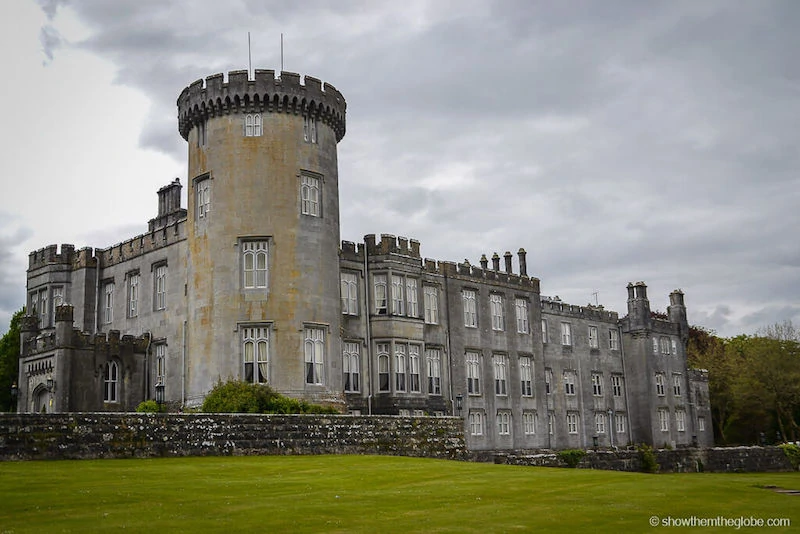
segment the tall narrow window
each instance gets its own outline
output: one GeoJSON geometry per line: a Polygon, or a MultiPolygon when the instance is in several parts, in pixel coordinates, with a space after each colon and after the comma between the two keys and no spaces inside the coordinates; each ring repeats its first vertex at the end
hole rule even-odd
{"type": "Polygon", "coordinates": [[[360,391],[360,368],[359,347],[358,343],[346,342],[343,345],[343,360],[344,382],[344,389],[348,392],[356,392],[360,391]]]}
{"type": "Polygon", "coordinates": [[[503,296],[498,294],[490,294],[490,306],[492,322],[492,329],[496,331],[503,331],[505,328],[504,307],[503,296]]]}
{"type": "Polygon", "coordinates": [[[247,137],[262,136],[262,118],[260,114],[247,114],[244,119],[244,136],[247,137]]]}
{"type": "Polygon", "coordinates": [[[614,397],[622,397],[623,391],[622,377],[619,375],[612,375],[611,378],[612,389],[612,393],[614,397]]]}
{"type": "Polygon", "coordinates": [[[569,434],[578,434],[578,415],[575,413],[567,413],[567,426],[569,434]]]}
{"type": "Polygon", "coordinates": [[[676,429],[680,432],[684,432],[685,430],[686,412],[683,410],[676,410],[675,414],[676,418],[676,429]]]}
{"type": "Polygon", "coordinates": [[[590,348],[599,348],[598,335],[598,330],[596,326],[589,326],[588,330],[589,344],[590,348]]]}
{"type": "Polygon", "coordinates": [[[670,339],[667,337],[661,337],[659,341],[660,341],[660,345],[661,353],[666,355],[670,354],[670,339]]]}
{"type": "Polygon", "coordinates": [[[303,131],[304,137],[304,141],[310,143],[317,143],[317,121],[315,117],[304,116],[304,126],[303,131]]]}
{"type": "Polygon", "coordinates": [[[48,306],[48,289],[46,288],[40,291],[40,321],[41,326],[45,326],[50,316],[48,306]]]}
{"type": "Polygon", "coordinates": [[[553,412],[549,412],[548,415],[548,433],[549,435],[553,435],[555,430],[555,416],[553,412]]]}
{"type": "Polygon", "coordinates": [[[678,397],[681,396],[681,388],[682,378],[681,374],[673,374],[673,395],[678,397]]]}
{"type": "Polygon", "coordinates": [[[409,351],[409,390],[412,392],[420,392],[420,364],[419,360],[420,352],[420,347],[416,345],[409,345],[408,349],[409,351]]]}
{"type": "Polygon", "coordinates": [[[615,329],[609,329],[609,348],[612,350],[619,350],[619,332],[615,329]]]}
{"type": "Polygon", "coordinates": [[[511,421],[511,413],[506,411],[501,411],[497,413],[498,435],[510,435],[511,421]]]}
{"type": "Polygon", "coordinates": [[[103,322],[107,324],[113,321],[114,288],[114,282],[109,282],[104,285],[104,295],[103,299],[104,304],[103,313],[103,322]]]}
{"type": "Polygon", "coordinates": [[[52,288],[52,315],[51,324],[55,324],[55,312],[58,307],[64,304],[64,288],[61,286],[57,286],[52,288]]]}
{"type": "Polygon", "coordinates": [[[424,288],[424,306],[425,322],[429,324],[438,324],[439,320],[438,313],[438,289],[434,286],[426,286],[424,288]]]}
{"type": "Polygon", "coordinates": [[[660,425],[660,430],[663,432],[669,432],[669,413],[668,409],[662,408],[658,410],[659,423],[660,425]]]}
{"type": "Polygon", "coordinates": [[[528,308],[528,303],[526,299],[517,298],[515,301],[517,332],[523,334],[529,333],[528,308]]]}
{"type": "Polygon", "coordinates": [[[474,395],[480,395],[480,363],[479,354],[476,352],[466,352],[467,384],[468,393],[474,395]]]}
{"type": "Polygon", "coordinates": [[[563,375],[565,390],[565,395],[575,395],[575,391],[576,375],[575,371],[567,370],[569,371],[564,371],[563,375]]]}
{"type": "Polygon", "coordinates": [[[483,435],[483,414],[480,412],[469,412],[469,418],[470,434],[474,436],[478,436],[483,435]]]}
{"type": "Polygon", "coordinates": [[[167,265],[163,264],[156,267],[155,272],[155,310],[162,310],[166,309],[167,303],[167,265]]]}
{"type": "Polygon", "coordinates": [[[387,315],[387,279],[386,275],[376,275],[373,276],[374,289],[375,311],[376,315],[387,315]]]}
{"type": "Polygon", "coordinates": [[[269,380],[269,331],[268,327],[245,327],[242,331],[244,378],[246,382],[255,383],[267,383],[269,380]]]}
{"type": "Polygon", "coordinates": [[[167,346],[162,343],[159,344],[155,345],[155,358],[156,362],[155,369],[155,385],[166,385],[166,352],[167,346]]]}
{"type": "Polygon", "coordinates": [[[658,396],[665,396],[665,377],[663,373],[656,373],[655,378],[656,392],[658,396]]]}
{"type": "Polygon", "coordinates": [[[618,413],[614,415],[615,419],[615,431],[618,433],[624,433],[626,430],[625,415],[618,413]]]}
{"type": "Polygon", "coordinates": [[[342,313],[346,315],[358,315],[358,308],[357,291],[358,283],[357,274],[350,272],[341,272],[341,291],[342,313]]]}
{"type": "Polygon", "coordinates": [[[262,118],[261,114],[255,114],[253,117],[253,136],[262,136],[262,118]]]}
{"type": "Polygon", "coordinates": [[[428,377],[428,394],[433,395],[441,395],[441,354],[439,349],[426,349],[426,354],[428,377]]]}
{"type": "Polygon", "coordinates": [[[652,339],[653,354],[658,354],[659,350],[659,347],[658,338],[654,337],[652,339]]]}
{"type": "Polygon", "coordinates": [[[677,355],[678,352],[677,347],[677,343],[675,339],[671,339],[671,351],[673,355],[677,355]]]}
{"type": "Polygon", "coordinates": [[[390,391],[390,377],[389,354],[389,343],[378,343],[377,347],[379,375],[379,391],[386,392],[390,391]]]}
{"type": "Polygon", "coordinates": [[[598,373],[592,373],[591,377],[593,396],[602,396],[602,374],[598,373]]]}
{"type": "Polygon", "coordinates": [[[106,362],[104,373],[104,402],[110,402],[114,403],[118,402],[118,391],[119,373],[118,364],[114,361],[106,362]]]}
{"type": "Polygon", "coordinates": [[[404,315],[403,281],[403,277],[396,275],[392,275],[392,289],[391,287],[392,295],[392,313],[396,315],[404,315]]]}
{"type": "Polygon", "coordinates": [[[201,120],[197,125],[197,147],[201,147],[206,145],[206,134],[207,136],[206,127],[206,120],[201,120]]]}
{"type": "Polygon", "coordinates": [[[547,322],[544,318],[541,320],[542,340],[543,343],[548,343],[548,339],[547,322]]]}
{"type": "Polygon", "coordinates": [[[531,357],[520,357],[519,362],[520,368],[521,390],[521,394],[524,396],[533,396],[532,381],[532,372],[531,357]]]}
{"type": "Polygon", "coordinates": [[[552,392],[553,374],[552,369],[546,367],[545,372],[545,391],[547,395],[550,395],[552,392]]]}
{"type": "Polygon", "coordinates": [[[138,313],[139,287],[140,277],[139,273],[130,273],[128,280],[128,317],[136,317],[138,313]]]}
{"type": "Polygon", "coordinates": [[[399,344],[395,344],[394,348],[395,354],[395,390],[403,393],[406,389],[406,349],[405,345],[399,344]]]}
{"type": "Polygon", "coordinates": [[[466,327],[477,327],[476,302],[476,292],[473,290],[464,290],[462,294],[464,317],[464,323],[466,327]]]}
{"type": "Polygon", "coordinates": [[[410,317],[418,317],[418,284],[416,279],[407,277],[406,282],[407,315],[410,317]]]}
{"type": "Polygon", "coordinates": [[[562,345],[567,346],[571,346],[572,344],[571,328],[571,324],[566,322],[561,322],[561,337],[562,345]]]}
{"type": "Polygon", "coordinates": [[[301,177],[301,214],[317,217],[321,216],[320,203],[320,181],[318,177],[303,174],[301,177]]]}
{"type": "Polygon", "coordinates": [[[495,385],[495,394],[503,396],[507,394],[507,361],[505,355],[494,355],[493,358],[495,385]]]}
{"type": "Polygon", "coordinates": [[[595,413],[595,432],[598,434],[604,434],[606,431],[606,415],[603,413],[597,412],[599,413],[595,413]]]}
{"type": "Polygon", "coordinates": [[[698,431],[703,432],[705,432],[705,417],[701,416],[702,417],[698,417],[698,431]]]}
{"type": "Polygon", "coordinates": [[[533,435],[536,433],[537,419],[537,412],[527,411],[523,413],[523,427],[525,435],[533,435]]]}
{"type": "Polygon", "coordinates": [[[305,327],[305,340],[304,345],[305,347],[306,383],[319,385],[323,384],[324,341],[324,332],[322,328],[314,327],[305,327]]]}
{"type": "Polygon", "coordinates": [[[258,289],[267,287],[268,271],[268,243],[265,241],[243,241],[242,247],[243,285],[245,289],[258,289]]]}
{"type": "Polygon", "coordinates": [[[210,180],[208,177],[195,181],[196,195],[197,215],[198,219],[205,218],[210,213],[210,180]]]}

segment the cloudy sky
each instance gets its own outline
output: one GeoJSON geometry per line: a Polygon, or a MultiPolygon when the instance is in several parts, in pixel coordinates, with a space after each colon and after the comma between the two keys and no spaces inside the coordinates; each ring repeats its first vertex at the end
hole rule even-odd
{"type": "Polygon", "coordinates": [[[5,107],[0,125],[0,332],[6,329],[10,314],[23,305],[28,252],[54,242],[103,248],[146,231],[146,221],[157,213],[156,190],[178,176],[186,184],[186,145],[177,132],[175,100],[184,86],[205,75],[248,67],[247,31],[251,32],[253,67],[280,69],[280,33],[284,33],[286,70],[313,75],[336,86],[348,100],[347,134],[339,146],[342,239],[358,241],[367,233],[387,233],[419,239],[426,258],[477,263],[482,253],[528,250],[528,273],[541,279],[542,292],[579,306],[595,301],[624,314],[627,282],[646,280],[653,309],[665,310],[671,289],[684,289],[690,321],[729,337],[789,318],[800,325],[800,62],[800,3],[793,1],[444,1],[279,1],[17,0],[0,3],[0,62],[7,80],[0,88],[5,107]]]}

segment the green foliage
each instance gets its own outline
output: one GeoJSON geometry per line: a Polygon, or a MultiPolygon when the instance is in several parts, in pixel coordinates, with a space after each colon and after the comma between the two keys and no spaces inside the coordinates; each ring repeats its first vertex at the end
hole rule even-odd
{"type": "Polygon", "coordinates": [[[155,400],[147,400],[140,403],[136,408],[136,412],[143,413],[158,413],[162,411],[161,408],[155,400]]]}
{"type": "Polygon", "coordinates": [[[795,470],[800,470],[800,447],[796,444],[790,443],[780,444],[779,446],[787,457],[795,470]]]}
{"type": "Polygon", "coordinates": [[[646,444],[640,444],[637,448],[641,461],[642,471],[646,473],[657,473],[659,469],[659,466],[657,462],[653,448],[646,444]]]}
{"type": "Polygon", "coordinates": [[[8,331],[0,339],[0,411],[10,411],[13,407],[13,402],[11,394],[11,388],[13,383],[17,381],[20,351],[20,320],[24,313],[24,308],[16,312],[11,319],[8,331]]]}
{"type": "Polygon", "coordinates": [[[317,405],[280,395],[267,385],[261,385],[235,380],[228,380],[226,383],[219,381],[206,397],[202,406],[202,411],[209,413],[264,413],[287,414],[331,414],[340,413],[334,408],[317,405]]]}
{"type": "Polygon", "coordinates": [[[585,457],[586,453],[584,450],[578,449],[566,449],[558,452],[558,458],[566,463],[568,467],[572,468],[576,468],[579,463],[585,457]]]}

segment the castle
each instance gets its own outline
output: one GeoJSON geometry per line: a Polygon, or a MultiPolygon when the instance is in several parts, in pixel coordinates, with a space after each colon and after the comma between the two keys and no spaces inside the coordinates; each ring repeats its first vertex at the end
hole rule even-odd
{"type": "Polygon", "coordinates": [[[296,73],[256,70],[214,75],[185,87],[178,99],[178,130],[188,144],[188,210],[181,207],[181,184],[177,179],[158,191],[158,210],[146,233],[104,249],[49,246],[29,254],[27,315],[22,320],[18,411],[129,411],[158,393],[171,408],[198,406],[217,381],[232,378],[267,384],[287,395],[332,405],[350,413],[463,417],[468,447],[476,450],[622,446],[637,442],[674,445],[713,445],[706,374],[686,367],[688,328],[683,292],[670,293],[667,317],[652,314],[644,282],[628,284],[628,314],[622,318],[600,306],[575,306],[540,295],[539,280],[528,274],[525,249],[514,254],[483,256],[478,265],[423,259],[419,242],[401,237],[367,235],[361,243],[340,241],[337,144],[345,135],[346,100],[335,87],[296,73]]]}

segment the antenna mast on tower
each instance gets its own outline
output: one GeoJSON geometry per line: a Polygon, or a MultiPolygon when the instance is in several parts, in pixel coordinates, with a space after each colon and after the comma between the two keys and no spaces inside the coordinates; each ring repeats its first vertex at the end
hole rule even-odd
{"type": "Polygon", "coordinates": [[[248,79],[251,75],[252,69],[251,52],[251,48],[250,33],[248,30],[248,79]]]}
{"type": "Polygon", "coordinates": [[[285,70],[284,69],[284,54],[283,37],[283,33],[281,33],[281,38],[280,42],[281,50],[281,71],[285,70]]]}

